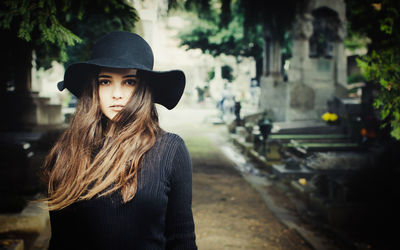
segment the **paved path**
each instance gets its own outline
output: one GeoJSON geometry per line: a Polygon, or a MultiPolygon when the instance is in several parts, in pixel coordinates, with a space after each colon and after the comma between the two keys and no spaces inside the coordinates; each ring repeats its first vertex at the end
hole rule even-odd
{"type": "Polygon", "coordinates": [[[262,197],[242,176],[235,168],[235,164],[221,151],[221,146],[227,145],[227,128],[223,125],[212,125],[213,110],[196,108],[186,109],[178,108],[172,111],[160,110],[160,122],[162,127],[167,130],[182,135],[187,145],[193,161],[193,209],[196,228],[197,242],[200,250],[217,249],[312,249],[294,229],[290,229],[279,221],[267,207],[262,197]]]}

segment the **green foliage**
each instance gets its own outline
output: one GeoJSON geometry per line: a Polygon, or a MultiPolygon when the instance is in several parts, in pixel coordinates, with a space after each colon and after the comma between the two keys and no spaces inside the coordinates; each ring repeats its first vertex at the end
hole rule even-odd
{"type": "MultiPolygon", "coordinates": [[[[269,54],[271,50],[264,51],[264,43],[269,45],[277,41],[280,43],[284,60],[291,57],[291,38],[289,34],[295,17],[295,14],[299,7],[303,6],[305,0],[292,0],[270,1],[248,0],[183,0],[186,4],[186,9],[194,13],[187,17],[191,24],[179,33],[181,44],[189,49],[200,49],[205,53],[215,56],[222,54],[234,56],[238,59],[241,57],[253,57],[256,62],[256,72],[257,77],[261,77],[264,53],[269,54]]],[[[174,6],[178,5],[176,0],[174,6]]]]}
{"type": "Polygon", "coordinates": [[[354,50],[360,49],[367,48],[369,41],[368,37],[365,36],[358,33],[354,32],[349,28],[347,37],[344,39],[344,43],[345,47],[351,51],[356,51],[354,50]]]}
{"type": "Polygon", "coordinates": [[[379,85],[380,89],[379,93],[374,102],[374,107],[380,110],[381,118],[383,122],[383,126],[390,126],[391,130],[391,135],[398,140],[400,140],[400,46],[399,48],[400,40],[400,12],[400,2],[395,0],[382,0],[380,4],[376,4],[372,5],[373,1],[367,7],[359,1],[360,9],[356,10],[358,16],[354,15],[350,15],[353,29],[366,34],[371,40],[368,54],[357,60],[358,64],[362,70],[367,80],[379,85]],[[377,20],[374,22],[369,22],[362,25],[359,19],[366,18],[362,15],[367,15],[369,19],[377,20]]]}
{"type": "Polygon", "coordinates": [[[205,81],[209,82],[213,79],[215,78],[215,71],[213,67],[212,70],[209,71],[207,75],[208,75],[207,80],[205,81]]]}
{"type": "Polygon", "coordinates": [[[211,0],[205,5],[206,0],[187,0],[185,6],[192,6],[188,10],[196,14],[188,17],[191,23],[186,29],[180,32],[179,36],[185,45],[190,49],[198,48],[205,52],[215,56],[222,54],[228,55],[253,57],[257,60],[262,58],[264,37],[279,41],[284,49],[286,54],[290,56],[290,37],[288,37],[288,32],[291,28],[294,19],[297,6],[302,4],[303,0],[300,1],[288,0],[269,2],[253,0],[211,0]]]}
{"type": "MultiPolygon", "coordinates": [[[[263,42],[261,32],[261,26],[259,25],[247,30],[244,27],[244,15],[238,8],[238,6],[235,0],[230,8],[231,14],[223,14],[222,10],[215,8],[207,12],[208,19],[201,18],[196,14],[187,14],[186,18],[190,21],[191,25],[188,25],[186,29],[180,31],[179,36],[181,40],[181,45],[185,46],[189,49],[200,49],[204,52],[216,56],[223,54],[230,55],[237,57],[241,56],[258,58],[262,58],[262,50],[263,42]]],[[[214,5],[218,3],[215,0],[214,5]]]]}
{"type": "MultiPolygon", "coordinates": [[[[82,38],[82,42],[72,47],[67,48],[67,53],[69,58],[69,62],[83,61],[88,59],[90,55],[89,54],[94,43],[102,36],[111,31],[118,30],[124,30],[131,31],[134,29],[136,21],[139,19],[135,9],[122,1],[96,0],[99,2],[104,2],[104,4],[98,4],[94,6],[86,6],[84,14],[81,18],[74,18],[74,13],[71,13],[71,17],[65,20],[67,26],[70,27],[73,32],[82,38]],[[107,6],[106,3],[110,3],[107,6]]],[[[78,12],[75,11],[75,16],[78,16],[78,12]]]]}
{"type": "Polygon", "coordinates": [[[365,82],[365,78],[363,74],[358,73],[354,73],[356,74],[353,74],[347,77],[347,83],[349,84],[354,83],[365,82]]]}
{"type": "MultiPolygon", "coordinates": [[[[138,17],[133,7],[122,0],[97,0],[93,1],[77,0],[62,0],[58,1],[48,0],[28,1],[30,0],[5,0],[0,3],[0,31],[7,31],[7,35],[17,37],[26,43],[31,49],[36,51],[38,68],[39,66],[49,67],[52,60],[66,62],[69,58],[69,54],[68,48],[79,43],[87,44],[88,40],[96,38],[100,35],[115,29],[120,29],[131,30],[136,22],[138,17]]],[[[82,46],[86,51],[89,46],[82,46]]],[[[10,40],[15,39],[10,37],[10,40]]]]}
{"type": "Polygon", "coordinates": [[[380,84],[380,92],[374,102],[374,107],[380,110],[381,117],[384,122],[384,126],[390,125],[392,129],[391,135],[400,141],[400,55],[400,50],[396,48],[380,50],[379,53],[374,50],[371,54],[362,58],[357,60],[358,64],[362,69],[367,80],[380,84]]]}
{"type": "Polygon", "coordinates": [[[246,28],[251,27],[257,25],[261,25],[263,29],[263,36],[267,37],[273,40],[279,41],[282,46],[285,40],[285,35],[292,27],[293,22],[296,16],[296,12],[305,5],[305,0],[288,0],[270,1],[248,0],[242,0],[238,2],[239,8],[243,11],[245,20],[244,24],[246,28]]]}
{"type": "MultiPolygon", "coordinates": [[[[11,0],[7,1],[3,1],[0,6],[0,29],[5,30],[13,30],[16,36],[24,41],[33,43],[33,47],[54,45],[60,47],[59,56],[61,60],[66,60],[66,55],[65,50],[67,46],[72,46],[81,41],[81,39],[59,22],[58,15],[62,14],[57,9],[55,1],[50,0],[34,1],[20,0],[18,1],[11,0]]],[[[65,5],[61,10],[66,10],[65,5]]]]}

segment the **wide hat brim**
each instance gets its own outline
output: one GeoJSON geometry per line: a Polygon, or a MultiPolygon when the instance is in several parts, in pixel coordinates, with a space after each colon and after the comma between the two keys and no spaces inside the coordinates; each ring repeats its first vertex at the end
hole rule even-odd
{"type": "Polygon", "coordinates": [[[127,68],[141,70],[141,76],[145,78],[145,82],[150,86],[153,96],[154,102],[162,105],[171,111],[178,103],[182,96],[185,88],[186,79],[184,74],[181,70],[159,71],[154,71],[143,65],[133,62],[127,62],[127,61],[114,58],[98,58],[70,65],[67,69],[64,76],[64,81],[59,82],[57,86],[60,91],[66,88],[74,95],[79,98],[87,83],[85,76],[90,72],[99,67],[120,68],[127,68]]]}

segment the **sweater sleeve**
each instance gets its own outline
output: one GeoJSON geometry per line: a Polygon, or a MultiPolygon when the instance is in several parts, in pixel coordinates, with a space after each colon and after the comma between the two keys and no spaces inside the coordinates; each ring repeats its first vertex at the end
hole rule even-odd
{"type": "Polygon", "coordinates": [[[194,224],[192,210],[192,166],[190,157],[187,149],[182,139],[179,137],[177,148],[172,162],[170,180],[170,191],[168,197],[168,202],[166,220],[166,249],[197,249],[195,238],[194,224]]]}

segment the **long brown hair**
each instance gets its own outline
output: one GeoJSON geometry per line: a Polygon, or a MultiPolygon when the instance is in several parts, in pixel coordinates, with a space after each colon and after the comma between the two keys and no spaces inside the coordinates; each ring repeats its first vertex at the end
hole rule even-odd
{"type": "Polygon", "coordinates": [[[49,153],[44,162],[44,175],[48,185],[48,198],[45,199],[50,211],[64,208],[79,200],[85,200],[106,195],[118,190],[122,197],[123,202],[128,202],[135,196],[138,184],[137,179],[138,170],[145,155],[155,143],[157,135],[161,132],[158,122],[158,117],[150,89],[138,72],[139,82],[130,100],[123,110],[118,113],[112,121],[105,118],[100,109],[97,79],[97,73],[92,72],[88,80],[88,86],[82,93],[74,116],[69,127],[61,136],[49,153]]]}

